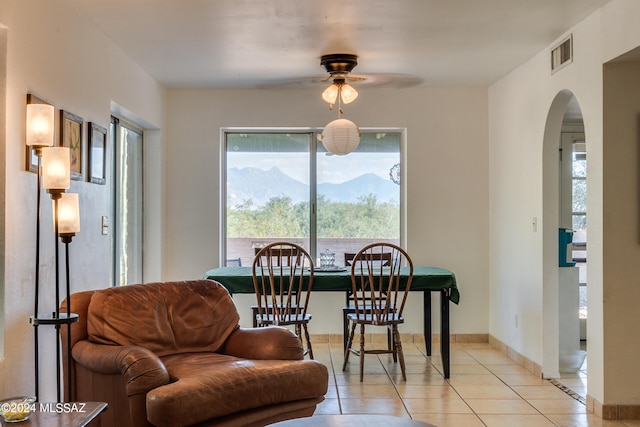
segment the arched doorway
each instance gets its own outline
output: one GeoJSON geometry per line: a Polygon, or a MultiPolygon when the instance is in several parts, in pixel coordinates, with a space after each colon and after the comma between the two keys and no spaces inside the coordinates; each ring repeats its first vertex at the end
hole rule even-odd
{"type": "Polygon", "coordinates": [[[573,93],[563,89],[553,100],[548,114],[544,137],[543,154],[543,297],[544,304],[543,329],[543,375],[547,378],[558,378],[569,373],[576,373],[582,364],[581,338],[587,335],[581,329],[579,315],[581,303],[581,294],[585,301],[585,292],[581,292],[580,284],[586,285],[586,142],[581,109],[573,93]]]}

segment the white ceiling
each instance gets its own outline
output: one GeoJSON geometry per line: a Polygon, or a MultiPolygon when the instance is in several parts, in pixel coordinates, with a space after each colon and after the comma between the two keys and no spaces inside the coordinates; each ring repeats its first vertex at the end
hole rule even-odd
{"type": "Polygon", "coordinates": [[[359,64],[352,73],[358,75],[397,74],[414,77],[429,85],[489,85],[555,41],[575,25],[609,0],[69,0],[131,58],[164,85],[171,87],[262,87],[287,81],[299,83],[327,75],[319,63],[321,55],[331,53],[351,53],[359,55],[359,64]]]}

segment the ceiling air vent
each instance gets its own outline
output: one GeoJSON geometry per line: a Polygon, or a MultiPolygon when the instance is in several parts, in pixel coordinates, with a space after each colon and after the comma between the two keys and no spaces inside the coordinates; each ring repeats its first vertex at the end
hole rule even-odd
{"type": "Polygon", "coordinates": [[[562,41],[551,49],[551,72],[553,73],[563,68],[569,64],[573,61],[573,48],[572,35],[570,35],[562,41]]]}

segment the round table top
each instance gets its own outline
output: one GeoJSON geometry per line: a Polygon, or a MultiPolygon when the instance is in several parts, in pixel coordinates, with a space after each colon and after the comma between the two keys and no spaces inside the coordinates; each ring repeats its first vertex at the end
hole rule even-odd
{"type": "Polygon", "coordinates": [[[406,418],[381,415],[351,414],[353,415],[317,415],[310,417],[293,419],[271,424],[272,427],[366,427],[436,427],[434,425],[406,418]]]}

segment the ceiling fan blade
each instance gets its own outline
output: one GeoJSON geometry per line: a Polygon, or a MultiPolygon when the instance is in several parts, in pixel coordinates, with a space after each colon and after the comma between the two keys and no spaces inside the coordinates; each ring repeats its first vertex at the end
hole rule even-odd
{"type": "Polygon", "coordinates": [[[362,82],[366,80],[368,79],[366,78],[368,77],[351,75],[347,75],[344,77],[346,81],[353,82],[362,82]]]}
{"type": "Polygon", "coordinates": [[[257,86],[260,88],[270,89],[277,88],[296,88],[311,87],[317,84],[330,82],[341,83],[354,83],[360,85],[400,88],[415,86],[421,84],[423,80],[415,76],[400,74],[368,74],[354,75],[350,73],[357,64],[357,55],[349,54],[329,54],[321,56],[321,64],[330,75],[320,78],[316,77],[302,78],[296,78],[273,81],[267,81],[257,86]]]}
{"type": "Polygon", "coordinates": [[[350,76],[361,79],[355,81],[358,86],[362,85],[376,87],[407,88],[417,86],[423,83],[423,79],[415,76],[404,74],[388,74],[381,73],[377,74],[361,74],[357,76],[350,76]]]}
{"type": "MultiPolygon", "coordinates": [[[[345,76],[345,80],[350,84],[354,84],[354,87],[363,86],[393,88],[401,89],[419,85],[424,82],[422,79],[414,76],[401,74],[361,74],[359,75],[349,75],[345,76]]],[[[256,87],[263,89],[287,89],[320,87],[324,84],[327,84],[333,80],[332,76],[321,78],[317,77],[295,78],[279,80],[266,81],[256,87]]]]}

